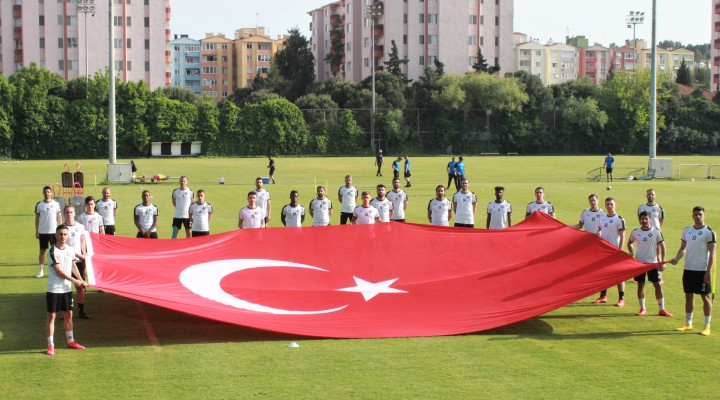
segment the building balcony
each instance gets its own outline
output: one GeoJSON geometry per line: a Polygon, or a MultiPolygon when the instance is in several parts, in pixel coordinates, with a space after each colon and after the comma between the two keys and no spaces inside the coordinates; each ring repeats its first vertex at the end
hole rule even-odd
{"type": "Polygon", "coordinates": [[[720,49],[720,39],[715,39],[713,42],[713,48],[716,49],[720,49]]]}
{"type": "Polygon", "coordinates": [[[23,37],[22,32],[22,26],[18,27],[14,27],[14,40],[22,40],[23,37]]]}
{"type": "Polygon", "coordinates": [[[171,20],[171,7],[167,6],[169,7],[166,7],[166,18],[168,21],[171,20]]]}
{"type": "Polygon", "coordinates": [[[384,34],[384,25],[382,24],[375,24],[374,30],[374,34],[376,37],[385,35],[384,34]]]}
{"type": "Polygon", "coordinates": [[[713,61],[713,65],[716,67],[720,67],[720,57],[715,57],[713,61]]]}
{"type": "Polygon", "coordinates": [[[716,14],[720,14],[720,3],[716,3],[714,7],[714,11],[716,14]]]}
{"type": "Polygon", "coordinates": [[[14,19],[18,19],[22,18],[22,6],[20,5],[13,5],[13,17],[14,19]]]}

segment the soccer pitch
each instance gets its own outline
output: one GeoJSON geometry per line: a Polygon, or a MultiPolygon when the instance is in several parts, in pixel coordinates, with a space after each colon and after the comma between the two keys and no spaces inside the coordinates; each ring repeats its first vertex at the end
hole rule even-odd
{"type": "MultiPolygon", "coordinates": [[[[46,279],[36,279],[38,250],[33,228],[35,203],[42,198],[42,187],[59,181],[66,161],[74,172],[76,160],[60,161],[24,161],[0,165],[3,258],[0,264],[0,391],[5,399],[71,396],[118,398],[591,398],[607,397],[638,398],[715,397],[720,387],[712,372],[720,367],[717,357],[720,327],[707,338],[697,334],[702,323],[701,303],[696,299],[694,333],[678,333],[673,329],[683,324],[682,265],[668,267],[664,274],[666,307],[676,316],[670,318],[658,317],[651,285],[646,290],[648,317],[637,317],[636,284],[627,284],[625,308],[590,304],[590,298],[530,320],[486,332],[448,337],[358,340],[327,340],[283,335],[218,323],[155,307],[91,289],[85,302],[92,320],[74,320],[76,338],[88,348],[83,351],[65,350],[61,323],[56,323],[56,356],[43,355],[46,345],[44,332],[46,279]],[[299,348],[288,348],[289,342],[298,342],[299,348]]],[[[513,223],[521,221],[536,186],[544,186],[547,200],[553,203],[559,221],[575,224],[591,193],[614,197],[630,231],[638,226],[635,214],[648,188],[654,188],[667,216],[663,227],[668,259],[677,253],[682,227],[692,224],[691,210],[696,204],[706,207],[706,222],[712,229],[720,227],[719,181],[703,179],[629,181],[619,172],[609,192],[605,180],[587,181],[586,173],[602,165],[603,157],[465,157],[470,189],[479,196],[475,227],[485,227],[485,207],[493,198],[493,186],[505,185],[505,197],[513,206],[513,223]]],[[[140,175],[188,176],[190,189],[204,189],[214,209],[210,231],[217,233],[237,228],[237,217],[256,176],[267,176],[267,159],[198,158],[194,159],[135,159],[140,175]]],[[[276,185],[266,185],[272,196],[273,209],[270,227],[280,227],[280,208],[289,202],[289,190],[299,190],[301,204],[306,207],[315,194],[315,185],[324,185],[334,205],[333,225],[340,219],[337,192],[347,174],[353,175],[356,188],[374,193],[378,182],[390,187],[392,154],[386,155],[382,178],[375,176],[374,158],[276,158],[276,185]]],[[[135,236],[132,213],[143,189],[149,189],[160,212],[158,230],[160,238],[170,238],[173,209],[170,196],[178,180],[155,184],[109,185],[119,205],[117,223],[118,235],[135,236]]],[[[447,184],[446,165],[451,157],[410,157],[412,162],[412,188],[402,188],[409,194],[408,222],[427,223],[426,208],[437,184],[447,184]]],[[[100,197],[106,160],[79,160],[85,176],[85,194],[100,197]]],[[[647,167],[646,156],[615,156],[618,172],[647,167]]],[[[720,164],[720,156],[673,157],[673,164],[720,164]]],[[[458,262],[469,249],[447,249],[447,264],[458,262]]],[[[397,252],[410,252],[398,237],[385,240],[398,240],[397,252]]],[[[610,299],[615,301],[616,289],[609,289],[610,299]]]]}

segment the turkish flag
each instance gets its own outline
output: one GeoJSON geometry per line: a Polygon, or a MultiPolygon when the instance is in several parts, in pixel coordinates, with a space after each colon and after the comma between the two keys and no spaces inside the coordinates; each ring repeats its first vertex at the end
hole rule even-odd
{"type": "Polygon", "coordinates": [[[115,294],[202,317],[265,330],[318,337],[361,338],[427,336],[458,334],[490,329],[537,316],[586,297],[658,266],[639,262],[592,234],[573,229],[541,213],[536,213],[522,223],[505,230],[464,229],[400,223],[294,228],[243,229],[204,237],[179,240],[153,240],[92,234],[88,270],[92,286],[115,294]]]}

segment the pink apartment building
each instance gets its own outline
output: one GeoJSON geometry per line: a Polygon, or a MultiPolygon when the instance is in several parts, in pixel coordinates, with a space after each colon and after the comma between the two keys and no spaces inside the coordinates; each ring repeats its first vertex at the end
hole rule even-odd
{"type": "Polygon", "coordinates": [[[711,56],[712,60],[711,69],[711,79],[710,90],[713,92],[720,90],[720,0],[713,0],[712,5],[712,12],[711,43],[711,56]]]}

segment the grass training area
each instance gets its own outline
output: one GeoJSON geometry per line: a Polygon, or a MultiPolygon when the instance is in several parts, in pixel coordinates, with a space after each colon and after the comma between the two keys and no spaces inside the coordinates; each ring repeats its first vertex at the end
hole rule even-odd
{"type": "MultiPolygon", "coordinates": [[[[3,399],[51,398],[216,398],[329,399],[590,398],[715,398],[720,391],[716,370],[720,369],[720,315],[716,309],[713,335],[706,338],[697,334],[702,327],[702,304],[696,295],[693,333],[675,332],[684,322],[684,296],[681,283],[682,263],[663,272],[666,307],[675,317],[658,317],[652,284],[646,285],[648,317],[637,317],[636,284],[627,284],[625,308],[613,307],[618,290],[610,288],[608,305],[590,305],[591,297],[533,319],[497,329],[458,336],[396,339],[338,340],[297,337],[213,322],[89,289],[85,307],[92,320],[73,319],[75,335],[86,351],[67,350],[61,322],[56,321],[56,356],[45,356],[45,295],[47,278],[36,279],[38,247],[34,234],[34,206],[42,197],[42,187],[58,182],[64,165],[79,162],[85,175],[85,194],[100,198],[107,160],[8,161],[0,166],[2,259],[0,263],[0,394],[3,399]]],[[[465,157],[468,180],[478,199],[475,226],[484,228],[486,204],[494,199],[493,186],[505,185],[505,198],[513,205],[513,224],[522,220],[536,186],[545,187],[545,199],[553,203],[558,220],[575,225],[590,193],[614,197],[630,231],[639,226],[635,215],[647,188],[654,188],[666,215],[663,230],[669,260],[677,253],[682,228],[692,224],[692,206],[704,205],[708,227],[720,229],[720,179],[707,179],[689,165],[720,165],[720,156],[673,156],[674,171],[683,163],[687,177],[651,181],[629,180],[617,173],[610,192],[604,179],[588,181],[586,173],[602,165],[604,156],[529,157],[519,156],[465,157]]],[[[237,216],[257,176],[267,176],[267,158],[187,158],[179,159],[135,159],[140,175],[187,176],[191,190],[204,189],[214,211],[210,224],[213,234],[237,228],[237,216]]],[[[356,188],[373,193],[378,182],[391,188],[391,154],[386,154],[382,178],[375,176],[374,158],[276,158],[275,184],[265,185],[272,195],[272,229],[280,229],[280,208],[289,202],[289,190],[299,190],[301,204],[306,207],[315,194],[315,185],[325,185],[334,206],[333,225],[340,217],[337,191],[347,173],[353,175],[356,188]]],[[[171,191],[179,185],[176,179],[156,184],[109,185],[118,204],[117,234],[135,236],[132,212],[144,188],[150,190],[159,211],[159,238],[170,238],[172,214],[171,191]]],[[[413,186],[409,189],[408,222],[427,223],[426,208],[438,184],[446,184],[448,157],[411,157],[413,186]]],[[[647,156],[615,156],[618,170],[647,167],[647,156]]],[[[473,248],[447,248],[447,264],[460,261],[473,248]]],[[[413,252],[397,237],[383,240],[397,240],[397,252],[413,252]]],[[[304,226],[312,223],[308,213],[304,226]]]]}

